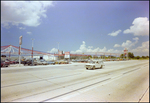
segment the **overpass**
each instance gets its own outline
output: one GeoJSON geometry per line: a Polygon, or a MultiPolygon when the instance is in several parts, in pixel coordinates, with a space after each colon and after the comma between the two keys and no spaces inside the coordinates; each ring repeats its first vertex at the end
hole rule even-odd
{"type": "MultiPolygon", "coordinates": [[[[18,56],[19,54],[19,45],[18,47],[16,46],[11,45],[7,45],[5,46],[1,46],[1,55],[9,55],[9,57],[12,56],[18,56]]],[[[79,53],[71,53],[70,56],[116,56],[120,57],[120,53],[115,53],[101,52],[83,52],[85,53],[81,52],[79,53]]],[[[63,56],[66,54],[59,54],[49,53],[41,51],[33,50],[33,56],[40,56],[47,55],[51,56],[49,55],[59,56],[63,56]]],[[[32,50],[24,48],[21,48],[21,52],[20,50],[21,55],[26,56],[28,56],[32,55],[32,50]]]]}

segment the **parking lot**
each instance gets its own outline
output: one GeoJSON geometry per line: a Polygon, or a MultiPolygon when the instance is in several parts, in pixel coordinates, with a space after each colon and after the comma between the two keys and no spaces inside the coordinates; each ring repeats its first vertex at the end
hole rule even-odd
{"type": "Polygon", "coordinates": [[[69,102],[85,102],[89,101],[100,102],[127,102],[138,102],[149,101],[149,60],[131,60],[127,61],[114,61],[104,62],[105,66],[102,69],[88,70],[83,66],[87,63],[78,63],[62,64],[48,65],[30,66],[14,67],[16,66],[8,67],[1,67],[1,101],[4,102],[33,102],[31,101],[38,102],[48,102],[57,101],[64,102],[62,101],[69,102]]]}

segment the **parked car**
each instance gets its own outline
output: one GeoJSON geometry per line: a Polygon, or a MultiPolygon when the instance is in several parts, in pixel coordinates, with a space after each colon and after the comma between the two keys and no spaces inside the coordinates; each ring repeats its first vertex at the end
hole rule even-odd
{"type": "Polygon", "coordinates": [[[17,64],[19,63],[19,60],[16,59],[14,60],[16,65],[17,64]]]}
{"type": "Polygon", "coordinates": [[[37,61],[35,60],[33,60],[33,65],[32,63],[32,59],[29,59],[25,61],[25,65],[32,65],[30,66],[35,65],[37,65],[37,61]]]}
{"type": "Polygon", "coordinates": [[[28,65],[32,65],[32,60],[26,60],[26,64],[28,65]]]}
{"type": "Polygon", "coordinates": [[[8,60],[5,60],[4,62],[9,65],[12,63],[8,60]]]}
{"type": "Polygon", "coordinates": [[[7,67],[11,64],[9,62],[1,61],[1,67],[7,67]]]}
{"type": "Polygon", "coordinates": [[[6,59],[5,62],[9,62],[9,64],[15,64],[15,61],[8,59],[6,59]]]}
{"type": "Polygon", "coordinates": [[[103,60],[91,60],[91,62],[86,64],[85,67],[87,69],[93,69],[93,70],[97,68],[102,68],[104,65],[103,60]]]}
{"type": "Polygon", "coordinates": [[[48,64],[52,64],[55,65],[55,62],[53,61],[47,61],[48,64]]]}
{"type": "Polygon", "coordinates": [[[27,64],[26,60],[20,60],[21,64],[27,65],[25,64],[27,64]]]}
{"type": "Polygon", "coordinates": [[[46,61],[43,59],[39,60],[37,62],[38,65],[48,65],[47,61],[46,61]]]}

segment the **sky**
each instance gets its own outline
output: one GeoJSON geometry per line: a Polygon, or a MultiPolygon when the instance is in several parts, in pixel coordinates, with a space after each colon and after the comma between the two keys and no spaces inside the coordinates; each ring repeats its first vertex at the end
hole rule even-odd
{"type": "Polygon", "coordinates": [[[32,49],[32,42],[31,38],[33,38],[33,46],[34,50],[52,53],[56,53],[58,50],[66,52],[75,53],[103,52],[116,53],[123,53],[123,50],[126,48],[136,56],[149,56],[149,1],[1,1],[1,46],[10,45],[19,46],[19,37],[22,36],[22,43],[21,47],[29,49],[32,49]]]}

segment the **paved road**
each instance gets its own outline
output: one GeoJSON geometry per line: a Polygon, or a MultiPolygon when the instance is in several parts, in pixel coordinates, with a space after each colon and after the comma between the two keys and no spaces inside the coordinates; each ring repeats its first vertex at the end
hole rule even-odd
{"type": "Polygon", "coordinates": [[[30,101],[38,102],[67,101],[83,102],[90,101],[96,101],[100,102],[103,101],[112,102],[110,101],[117,102],[127,102],[125,101],[138,102],[149,101],[149,60],[144,60],[140,61],[136,60],[137,61],[119,61],[105,62],[105,67],[101,69],[91,70],[86,70],[84,67],[85,63],[79,63],[59,65],[39,66],[11,67],[5,68],[1,68],[1,102],[21,102],[26,101],[26,102],[30,101]]]}

